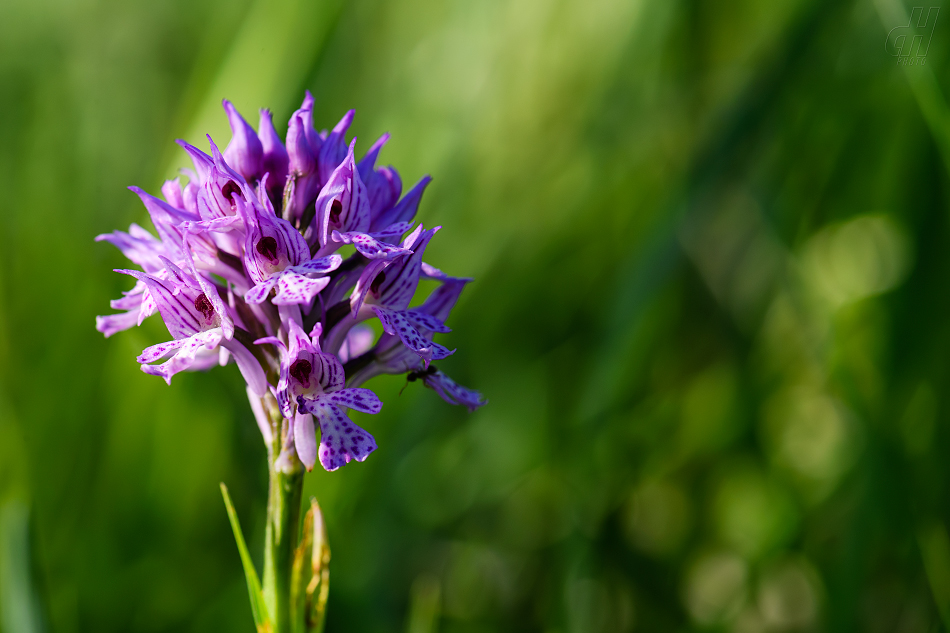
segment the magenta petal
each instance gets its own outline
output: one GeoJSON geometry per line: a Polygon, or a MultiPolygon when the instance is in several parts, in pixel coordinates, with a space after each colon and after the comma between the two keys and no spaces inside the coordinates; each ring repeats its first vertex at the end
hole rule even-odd
{"type": "Polygon", "coordinates": [[[444,325],[441,320],[431,315],[421,311],[415,310],[408,310],[403,313],[412,324],[418,327],[422,327],[433,332],[444,333],[451,332],[451,329],[444,325]]]}
{"type": "Polygon", "coordinates": [[[416,215],[421,198],[427,186],[431,181],[430,176],[425,176],[407,193],[406,193],[396,206],[374,218],[373,226],[373,230],[377,230],[395,223],[411,221],[416,215]]]}
{"type": "Polygon", "coordinates": [[[147,348],[137,357],[136,361],[140,363],[151,363],[159,360],[165,357],[173,351],[180,349],[187,339],[182,339],[154,345],[147,348]]]}
{"type": "Polygon", "coordinates": [[[333,405],[314,404],[310,401],[303,401],[301,408],[308,407],[320,423],[321,431],[321,440],[318,451],[320,463],[328,471],[334,471],[352,460],[362,461],[377,448],[375,440],[372,435],[352,422],[343,411],[333,405]]]}
{"type": "Polygon", "coordinates": [[[263,149],[262,164],[262,172],[270,175],[268,188],[278,192],[283,190],[288,175],[289,163],[288,153],[276,132],[273,126],[271,114],[267,109],[261,109],[258,135],[263,149]]]}
{"type": "Polygon", "coordinates": [[[373,308],[380,320],[386,333],[398,336],[405,346],[422,358],[426,366],[433,360],[445,358],[454,353],[454,350],[450,350],[425,338],[418,331],[410,322],[403,312],[383,309],[375,306],[373,308]]]}
{"type": "Polygon", "coordinates": [[[411,222],[398,222],[380,230],[370,233],[371,236],[381,241],[384,241],[389,243],[398,242],[401,236],[412,229],[413,223],[411,222]]]}
{"type": "Polygon", "coordinates": [[[242,117],[230,101],[224,99],[223,105],[228,117],[232,133],[232,138],[224,153],[225,161],[235,170],[249,182],[260,179],[263,174],[262,170],[263,158],[263,146],[256,132],[242,117]]]}
{"type": "Polygon", "coordinates": [[[161,187],[162,194],[168,203],[177,208],[181,209],[185,209],[181,185],[179,177],[174,179],[166,180],[161,187]]]}
{"type": "Polygon", "coordinates": [[[437,370],[423,375],[424,384],[434,390],[447,402],[451,404],[463,405],[473,412],[478,408],[487,404],[487,400],[478,392],[459,385],[441,371],[437,370]]]}
{"type": "Polygon", "coordinates": [[[289,159],[289,170],[299,176],[307,176],[316,171],[317,163],[316,151],[310,147],[308,136],[306,132],[307,120],[310,116],[310,111],[297,110],[291,117],[288,123],[288,129],[286,139],[287,144],[286,149],[289,159]]]}
{"type": "Polygon", "coordinates": [[[100,316],[96,316],[96,329],[100,332],[107,338],[119,332],[129,329],[138,325],[139,309],[134,309],[123,313],[100,316]]]}
{"type": "Polygon", "coordinates": [[[196,356],[201,349],[214,349],[222,340],[222,331],[220,327],[197,333],[181,341],[177,352],[167,361],[159,365],[142,364],[141,368],[146,373],[159,376],[165,379],[166,383],[170,384],[172,376],[181,371],[189,369],[194,362],[196,356]]]}
{"type": "Polygon", "coordinates": [[[396,257],[410,253],[409,249],[379,241],[369,234],[357,232],[351,232],[341,233],[338,231],[333,231],[331,237],[334,242],[346,244],[352,244],[360,254],[369,259],[392,259],[396,257]]]}
{"type": "Polygon", "coordinates": [[[288,270],[302,274],[327,273],[337,269],[342,263],[342,257],[336,253],[328,256],[306,261],[298,265],[288,268],[288,270]]]}
{"type": "Polygon", "coordinates": [[[291,271],[284,271],[278,275],[277,288],[277,293],[272,302],[276,305],[298,305],[311,303],[316,295],[327,286],[330,281],[328,277],[323,277],[312,279],[291,271]]]}
{"type": "Polygon", "coordinates": [[[259,304],[264,302],[271,290],[277,283],[278,276],[275,275],[255,285],[245,293],[244,298],[247,303],[259,304]]]}
{"type": "Polygon", "coordinates": [[[350,109],[333,129],[319,150],[318,166],[321,184],[328,182],[333,171],[340,165],[347,153],[347,145],[345,141],[345,135],[355,115],[355,111],[350,109]]]}
{"type": "Polygon", "coordinates": [[[315,434],[314,420],[312,415],[298,412],[295,416],[294,421],[294,437],[296,450],[299,458],[308,471],[312,470],[316,462],[317,454],[317,444],[315,434]]]}
{"type": "Polygon", "coordinates": [[[362,388],[346,388],[330,393],[326,393],[316,398],[317,401],[336,405],[356,410],[364,413],[373,414],[379,413],[382,407],[382,403],[374,392],[368,389],[362,388]]]}
{"type": "Polygon", "coordinates": [[[211,171],[214,165],[213,159],[198,148],[193,146],[182,140],[178,140],[177,142],[189,155],[193,162],[198,179],[198,184],[202,185],[209,179],[211,171]]]}
{"type": "Polygon", "coordinates": [[[345,340],[338,353],[341,362],[345,363],[349,360],[357,357],[370,350],[373,346],[376,336],[375,332],[371,328],[364,324],[356,324],[348,333],[345,340]]]}
{"type": "Polygon", "coordinates": [[[428,243],[441,226],[426,230],[420,224],[416,230],[404,239],[401,246],[412,250],[412,254],[393,261],[391,266],[385,270],[385,278],[378,286],[377,298],[373,300],[374,304],[393,310],[403,310],[407,308],[418,286],[422,258],[428,243]]]}

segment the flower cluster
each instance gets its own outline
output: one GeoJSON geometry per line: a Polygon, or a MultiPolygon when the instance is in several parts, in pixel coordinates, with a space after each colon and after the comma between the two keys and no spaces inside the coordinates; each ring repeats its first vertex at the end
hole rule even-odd
{"type": "Polygon", "coordinates": [[[413,222],[428,176],[403,196],[401,179],[393,167],[376,167],[377,156],[389,137],[383,135],[357,163],[354,156],[355,140],[347,144],[344,138],[354,115],[352,110],[330,131],[316,132],[312,122],[313,99],[308,91],[301,108],[292,115],[284,144],[275,131],[269,111],[262,110],[256,132],[227,100],[224,104],[234,136],[222,155],[209,136],[211,155],[179,140],[194,164],[184,188],[178,178],[163,183],[161,199],[132,186],[150,215],[158,237],[137,225],[96,238],[116,245],[140,270],[117,270],[136,279],[134,287],[110,305],[120,313],[97,317],[97,329],[107,337],[138,324],[158,311],[174,340],[146,348],[137,359],[145,372],[170,380],[175,373],[235,362],[247,383],[249,398],[267,442],[275,441],[262,398],[274,397],[283,420],[279,438],[284,461],[296,455],[309,470],[318,461],[330,471],[354,459],[361,462],[377,447],[372,436],[348,419],[345,409],[377,414],[382,403],[371,390],[359,387],[369,378],[384,373],[408,373],[408,380],[421,380],[448,402],[474,409],[486,403],[480,394],[457,384],[431,364],[455,352],[433,341],[434,334],[450,331],[444,323],[469,279],[451,277],[422,261],[426,246],[440,227],[425,229],[413,222]],[[409,307],[421,277],[439,284],[420,306],[409,307]],[[377,339],[365,320],[379,319],[384,333],[377,339]],[[353,253],[345,259],[337,251],[344,247],[353,253]],[[314,423],[320,426],[319,445],[314,423]]]}

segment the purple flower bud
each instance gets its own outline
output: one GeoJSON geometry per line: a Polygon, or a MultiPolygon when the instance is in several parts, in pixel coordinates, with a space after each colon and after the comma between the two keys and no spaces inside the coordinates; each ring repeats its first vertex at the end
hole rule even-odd
{"type": "Polygon", "coordinates": [[[366,186],[369,200],[372,221],[371,230],[376,231],[386,228],[376,220],[396,204],[402,189],[401,179],[393,167],[383,167],[375,170],[375,165],[379,152],[389,139],[389,134],[384,134],[370,149],[358,165],[359,174],[366,186]]]}
{"type": "Polygon", "coordinates": [[[374,217],[371,229],[373,231],[380,231],[393,224],[412,221],[416,214],[422,196],[427,186],[431,181],[430,176],[424,176],[396,205],[387,211],[381,212],[379,216],[374,217]]]}
{"type": "Polygon", "coordinates": [[[165,181],[161,189],[163,195],[169,204],[179,209],[186,209],[184,202],[180,180],[176,177],[175,179],[165,181]]]}
{"type": "MultiPolygon", "coordinates": [[[[347,145],[345,141],[345,135],[355,115],[355,111],[350,109],[330,133],[319,149],[318,165],[321,185],[327,183],[330,179],[332,174],[337,168],[347,155],[347,145]]],[[[352,143],[349,150],[352,152],[352,143]]]]}
{"type": "Polygon", "coordinates": [[[273,204],[278,204],[286,182],[289,168],[289,158],[288,153],[276,132],[273,126],[270,110],[261,108],[258,135],[263,149],[262,168],[263,174],[269,174],[267,190],[273,204]]]}
{"type": "Polygon", "coordinates": [[[261,141],[254,130],[237,111],[231,102],[225,99],[223,105],[228,117],[232,133],[232,139],[224,152],[224,156],[227,163],[249,182],[259,180],[262,175],[263,159],[264,150],[261,141]]]}
{"type": "Polygon", "coordinates": [[[307,122],[309,111],[298,110],[292,115],[288,124],[287,139],[287,146],[286,150],[289,158],[289,171],[298,176],[308,176],[316,171],[317,163],[317,152],[311,148],[306,132],[307,122]]]}

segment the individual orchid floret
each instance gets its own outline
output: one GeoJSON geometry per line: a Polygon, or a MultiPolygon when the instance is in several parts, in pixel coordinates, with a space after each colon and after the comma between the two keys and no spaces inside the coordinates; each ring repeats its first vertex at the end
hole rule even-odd
{"type": "MultiPolygon", "coordinates": [[[[148,272],[155,274],[160,272],[165,268],[162,259],[169,254],[164,245],[150,233],[136,224],[132,224],[128,233],[118,231],[97,236],[95,241],[108,241],[117,247],[128,259],[148,272]]],[[[110,307],[123,313],[96,317],[96,329],[107,337],[140,324],[146,318],[156,312],[156,305],[149,295],[146,284],[137,280],[132,290],[124,292],[122,298],[110,302],[110,307]]]]}
{"type": "MultiPolygon", "coordinates": [[[[354,360],[352,366],[348,363],[348,385],[357,386],[375,375],[408,373],[407,380],[412,381],[418,379],[438,393],[447,403],[464,405],[472,411],[488,402],[479,393],[458,384],[431,364],[427,368],[416,353],[405,346],[397,335],[384,334],[373,348],[361,359],[354,360]]],[[[434,290],[421,305],[409,310],[418,321],[423,321],[428,317],[434,319],[434,323],[440,325],[445,322],[465,287],[473,279],[452,277],[423,262],[421,266],[421,276],[428,279],[439,281],[440,285],[434,290]]],[[[419,324],[418,329],[423,336],[431,336],[433,332],[419,324]]]]}
{"type": "Polygon", "coordinates": [[[199,196],[199,212],[203,220],[208,220],[237,215],[236,198],[247,200],[253,197],[254,193],[243,177],[231,168],[209,136],[208,139],[212,149],[213,163],[199,196]]]}
{"type": "Polygon", "coordinates": [[[323,275],[338,268],[343,259],[337,254],[311,260],[309,248],[300,233],[287,221],[276,216],[269,206],[269,201],[265,195],[263,201],[252,200],[249,204],[237,199],[238,208],[247,228],[244,255],[245,268],[254,284],[243,296],[248,303],[260,304],[265,300],[276,286],[276,294],[272,301],[276,305],[289,305],[310,304],[314,298],[330,281],[326,275],[314,278],[310,275],[323,275]]]}
{"type": "Polygon", "coordinates": [[[423,231],[421,225],[402,241],[402,247],[412,250],[412,254],[390,261],[376,260],[366,266],[359,279],[351,297],[351,311],[357,321],[367,317],[369,308],[379,318],[386,333],[398,336],[404,345],[420,357],[426,366],[433,360],[445,358],[454,352],[426,338],[416,326],[436,332],[450,331],[437,318],[420,312],[407,309],[418,285],[423,253],[428,243],[439,227],[423,231]]]}
{"type": "Polygon", "coordinates": [[[230,101],[224,99],[223,105],[228,117],[232,133],[232,139],[224,153],[224,158],[227,163],[248,182],[251,183],[259,180],[263,174],[263,161],[264,149],[262,143],[254,129],[245,121],[230,101]]]}
{"type": "Polygon", "coordinates": [[[323,138],[315,131],[312,121],[313,98],[308,90],[303,104],[290,118],[286,140],[286,145],[289,158],[289,173],[284,194],[283,217],[298,226],[306,226],[312,218],[312,205],[322,185],[318,168],[319,155],[323,144],[323,138]],[[304,215],[309,215],[309,219],[305,220],[304,215]]]}
{"type": "MultiPolygon", "coordinates": [[[[354,156],[355,139],[351,144],[341,163],[329,176],[328,180],[321,190],[315,204],[316,214],[314,222],[305,235],[311,245],[319,245],[323,251],[331,241],[331,232],[336,231],[343,233],[363,233],[369,229],[371,219],[369,201],[366,190],[356,166],[354,156]]],[[[335,246],[329,245],[335,250],[335,246]]]]}
{"type": "Polygon", "coordinates": [[[249,385],[255,392],[264,393],[266,383],[263,372],[258,362],[243,345],[230,339],[233,332],[233,322],[227,314],[220,298],[214,295],[209,296],[210,284],[199,280],[180,269],[170,261],[164,259],[165,269],[169,274],[166,280],[136,270],[116,270],[134,277],[145,284],[155,301],[165,323],[174,340],[149,347],[137,358],[144,372],[163,377],[169,385],[173,375],[192,366],[198,353],[203,349],[211,350],[222,344],[231,352],[249,385]],[[168,359],[158,365],[149,364],[164,359],[168,359]]]}
{"type": "Polygon", "coordinates": [[[382,404],[371,390],[359,388],[345,388],[345,377],[342,365],[336,356],[321,352],[319,341],[322,327],[318,323],[309,337],[295,320],[288,320],[288,346],[276,338],[270,337],[258,340],[259,344],[271,343],[281,351],[281,366],[280,377],[276,391],[277,400],[285,417],[294,420],[294,434],[297,453],[308,470],[312,468],[318,456],[323,467],[330,472],[352,460],[363,461],[376,447],[375,440],[370,434],[353,423],[340,408],[349,408],[366,413],[375,414],[381,410],[382,404]],[[312,417],[316,418],[321,428],[321,439],[318,451],[312,417]]]}

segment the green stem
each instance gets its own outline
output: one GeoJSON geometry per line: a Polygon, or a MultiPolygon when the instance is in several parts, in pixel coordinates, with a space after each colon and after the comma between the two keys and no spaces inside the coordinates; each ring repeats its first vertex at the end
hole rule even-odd
{"type": "Polygon", "coordinates": [[[276,451],[271,453],[269,461],[269,487],[264,559],[263,594],[275,633],[289,633],[292,627],[290,608],[290,586],[294,553],[298,543],[304,474],[302,466],[298,460],[294,459],[295,464],[291,469],[278,470],[274,463],[276,451]]]}

